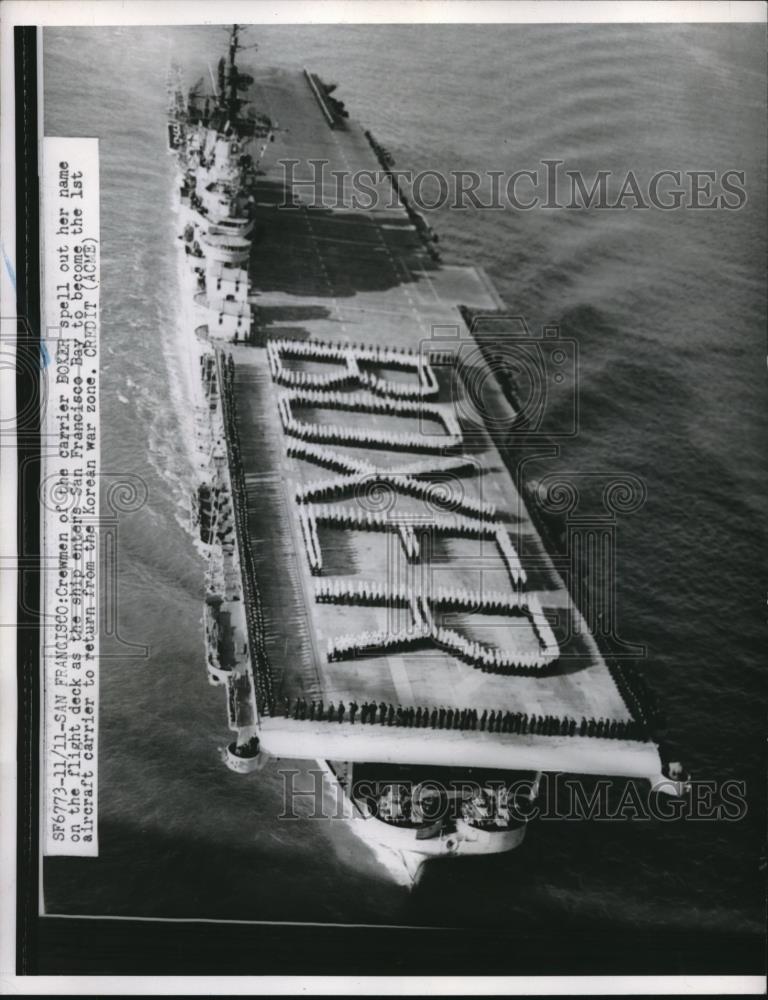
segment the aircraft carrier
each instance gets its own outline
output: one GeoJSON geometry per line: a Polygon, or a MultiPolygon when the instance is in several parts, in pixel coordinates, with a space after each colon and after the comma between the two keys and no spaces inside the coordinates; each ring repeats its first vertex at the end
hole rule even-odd
{"type": "Polygon", "coordinates": [[[412,872],[424,858],[507,851],[521,843],[526,829],[525,804],[534,799],[542,772],[627,776],[674,792],[683,770],[662,765],[647,692],[631,671],[606,661],[547,552],[525,502],[507,435],[519,417],[513,394],[499,383],[475,317],[492,316],[503,326],[506,307],[481,267],[442,264],[435,235],[398,186],[390,154],[350,116],[333,89],[312,72],[238,68],[241,29],[233,27],[227,54],[191,90],[173,80],[167,137],[178,166],[179,255],[184,321],[200,357],[201,407],[197,423],[205,462],[195,502],[197,529],[206,554],[205,646],[209,681],[224,688],[232,739],[224,755],[228,767],[246,773],[260,769],[268,757],[317,759],[344,797],[346,815],[358,835],[397,854],[412,872]],[[357,204],[350,180],[364,171],[370,198],[357,204]]]}

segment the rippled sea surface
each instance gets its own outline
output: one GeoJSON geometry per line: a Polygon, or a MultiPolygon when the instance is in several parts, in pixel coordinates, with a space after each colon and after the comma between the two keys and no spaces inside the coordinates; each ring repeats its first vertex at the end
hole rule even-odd
{"type": "Polygon", "coordinates": [[[747,781],[750,811],[742,822],[539,823],[516,853],[448,866],[437,863],[411,894],[396,884],[365,846],[337,823],[276,822],[282,781],[274,768],[243,778],[222,766],[217,749],[228,740],[224,696],[205,681],[201,622],[203,565],[188,527],[196,458],[189,412],[197,351],[178,326],[170,161],[165,151],[166,72],[173,58],[192,83],[225,48],[224,28],[45,30],[45,133],[101,139],[103,278],[102,461],[106,472],[140,474],[149,485],[148,503],[120,520],[119,629],[124,644],[102,663],[100,859],[48,861],[45,870],[45,902],[49,912],[400,924],[574,927],[592,924],[756,933],[761,930],[765,685],[759,662],[765,626],[765,331],[766,217],[764,32],[758,27],[596,26],[276,27],[249,30],[261,48],[247,55],[267,65],[305,65],[339,85],[338,95],[391,151],[401,169],[532,170],[547,157],[592,176],[599,168],[648,177],[656,170],[744,170],[749,201],[741,211],[436,211],[430,215],[445,260],[483,264],[509,307],[535,330],[552,323],[579,345],[580,426],[555,456],[531,463],[531,476],[587,469],[610,477],[631,473],[647,485],[646,504],[618,521],[617,621],[621,638],[648,647],[642,668],[667,711],[670,729],[697,777],[747,781]]]}

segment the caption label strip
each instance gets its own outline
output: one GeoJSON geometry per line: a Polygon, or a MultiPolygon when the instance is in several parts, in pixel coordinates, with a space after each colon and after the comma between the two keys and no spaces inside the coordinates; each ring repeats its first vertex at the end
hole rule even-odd
{"type": "Polygon", "coordinates": [[[42,660],[44,675],[44,732],[41,818],[45,855],[98,856],[98,829],[99,585],[99,426],[98,422],[100,241],[98,139],[47,138],[43,139],[43,231],[44,342],[41,362],[46,382],[46,403],[42,423],[43,465],[41,487],[43,598],[42,660]]]}

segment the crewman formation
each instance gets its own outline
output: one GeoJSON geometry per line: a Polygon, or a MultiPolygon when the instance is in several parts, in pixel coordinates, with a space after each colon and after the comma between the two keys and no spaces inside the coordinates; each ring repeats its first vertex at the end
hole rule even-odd
{"type": "Polygon", "coordinates": [[[674,791],[683,769],[663,763],[654,735],[653,705],[636,674],[605,659],[548,555],[516,482],[508,447],[494,438],[494,428],[515,423],[515,402],[490,371],[475,316],[504,317],[504,304],[480,267],[442,265],[432,230],[397,187],[391,155],[351,119],[331,87],[310,71],[260,70],[255,78],[238,68],[242,29],[233,26],[226,54],[190,89],[172,81],[167,140],[178,166],[179,247],[185,324],[200,356],[201,403],[197,426],[205,459],[195,503],[197,529],[206,554],[205,647],[209,682],[224,688],[232,738],[223,758],[238,773],[258,772],[269,757],[316,760],[341,801],[349,827],[380,852],[391,854],[413,878],[426,858],[505,852],[521,844],[543,773],[625,776],[674,791]],[[295,177],[313,159],[346,176],[369,170],[379,194],[372,207],[317,207],[295,177]],[[471,383],[483,385],[484,414],[473,411],[471,383]]]}

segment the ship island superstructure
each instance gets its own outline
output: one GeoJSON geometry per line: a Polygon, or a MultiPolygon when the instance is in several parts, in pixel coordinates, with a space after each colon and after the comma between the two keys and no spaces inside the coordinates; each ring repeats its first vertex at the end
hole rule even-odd
{"type": "Polygon", "coordinates": [[[516,405],[495,379],[472,316],[503,315],[505,307],[481,268],[441,264],[432,231],[399,190],[389,154],[351,119],[332,89],[310,71],[263,70],[255,79],[237,69],[240,29],[235,25],[209,94],[172,87],[168,143],[177,160],[183,292],[200,355],[204,472],[195,501],[198,530],[209,560],[204,620],[208,678],[226,690],[229,726],[235,735],[224,754],[228,767],[246,773],[262,767],[265,756],[316,759],[343,794],[351,824],[361,836],[389,848],[415,870],[414,858],[506,851],[521,843],[526,827],[519,800],[520,777],[533,797],[542,772],[627,776],[658,784],[666,773],[654,738],[648,695],[629,671],[606,661],[541,542],[499,428],[514,426],[516,405]],[[372,206],[351,206],[337,180],[369,170],[376,197],[372,206]],[[312,160],[324,162],[336,198],[318,203],[317,174],[299,173],[312,160]],[[482,385],[483,413],[473,404],[482,385]]]}

